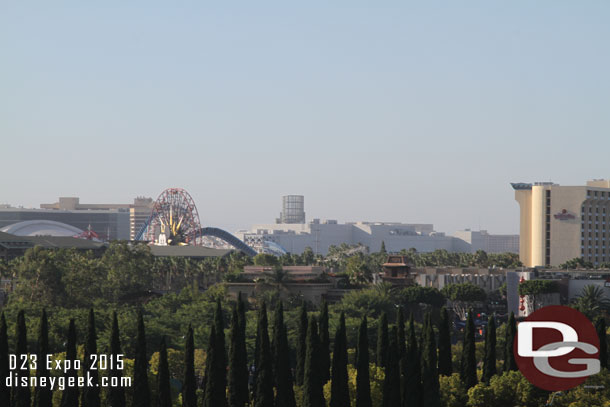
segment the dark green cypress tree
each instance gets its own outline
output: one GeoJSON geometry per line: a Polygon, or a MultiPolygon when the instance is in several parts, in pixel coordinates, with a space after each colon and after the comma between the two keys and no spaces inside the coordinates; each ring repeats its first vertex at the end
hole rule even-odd
{"type": "Polygon", "coordinates": [[[382,241],[380,249],[380,254],[385,254],[387,253],[385,243],[386,242],[382,241]]]}
{"type": "Polygon", "coordinates": [[[95,327],[95,318],[93,309],[90,309],[89,313],[87,334],[85,344],[85,353],[84,370],[85,374],[90,376],[94,385],[93,387],[88,386],[83,389],[82,403],[82,407],[100,407],[100,393],[98,385],[99,382],[98,369],[90,369],[92,361],[92,355],[97,355],[97,337],[95,327]]]}
{"type": "Polygon", "coordinates": [[[307,331],[306,346],[307,344],[304,375],[303,392],[303,407],[325,407],[325,401],[323,393],[323,384],[318,369],[319,360],[318,355],[320,344],[319,342],[318,329],[315,317],[311,316],[307,331]]]}
{"type": "Polygon", "coordinates": [[[488,323],[485,332],[485,354],[484,358],[483,367],[482,381],[488,384],[490,380],[496,373],[496,330],[495,319],[493,315],[488,319],[488,323]]]}
{"type": "Polygon", "coordinates": [[[206,361],[206,381],[203,407],[224,407],[227,405],[226,396],[226,389],[222,386],[225,373],[225,367],[220,364],[222,359],[219,355],[220,352],[224,352],[224,349],[220,349],[217,344],[218,336],[216,330],[216,324],[212,324],[209,340],[207,360],[206,361]]]}
{"type": "Polygon", "coordinates": [[[406,351],[407,353],[406,344],[406,335],[404,315],[402,308],[399,308],[397,315],[396,328],[397,326],[397,338],[398,356],[401,361],[404,359],[406,360],[406,351]]]}
{"type": "Polygon", "coordinates": [[[340,316],[339,325],[336,332],[334,346],[332,364],[332,373],[331,390],[330,407],[350,407],[350,400],[348,380],[349,381],[347,367],[348,363],[347,342],[345,320],[343,311],[340,316]]]}
{"type": "MultiPolygon", "coordinates": [[[[238,314],[240,327],[242,331],[242,335],[246,338],[246,304],[242,297],[241,292],[238,294],[237,309],[238,314]]],[[[246,348],[245,343],[244,345],[244,351],[246,348]]]]}
{"type": "Polygon", "coordinates": [[[596,322],[596,330],[599,338],[600,346],[599,358],[600,362],[600,366],[603,368],[608,368],[608,347],[606,329],[606,323],[604,317],[599,317],[596,322]]]}
{"type": "Polygon", "coordinates": [[[303,301],[300,309],[299,318],[299,323],[297,335],[296,360],[296,374],[295,381],[297,385],[302,385],[304,376],[304,370],[306,354],[306,347],[307,331],[308,321],[306,305],[303,301]]]}
{"type": "Polygon", "coordinates": [[[447,310],[444,306],[441,311],[439,330],[438,353],[438,369],[439,375],[450,376],[452,373],[451,339],[451,328],[447,310]]]}
{"type": "MultiPolygon", "coordinates": [[[[79,407],[79,388],[76,386],[70,386],[69,384],[72,379],[75,384],[78,376],[78,371],[73,368],[67,370],[65,374],[66,386],[64,391],[62,392],[61,407],[79,407]]],[[[77,356],[76,345],[77,347],[76,329],[74,319],[70,319],[68,331],[66,350],[66,360],[76,360],[77,356]]]]}
{"type": "Polygon", "coordinates": [[[222,351],[218,354],[219,360],[218,359],[219,366],[224,366],[225,370],[224,369],[225,374],[220,378],[222,387],[226,388],[227,384],[226,369],[227,363],[226,350],[226,346],[224,330],[224,319],[222,307],[220,299],[218,299],[216,309],[214,315],[214,322],[216,327],[217,343],[217,349],[222,351]]]}
{"type": "Polygon", "coordinates": [[[248,380],[249,376],[247,365],[247,355],[245,338],[240,321],[239,306],[239,302],[241,302],[241,296],[238,296],[238,303],[233,308],[231,325],[230,342],[229,371],[228,383],[229,391],[229,398],[228,402],[230,407],[245,407],[249,402],[248,380]]]}
{"type": "MultiPolygon", "coordinates": [[[[386,367],[388,352],[389,341],[388,334],[388,323],[387,316],[385,312],[383,312],[380,318],[378,323],[377,344],[376,361],[378,366],[384,368],[386,367]]],[[[396,337],[395,340],[396,343],[396,337]]]]}
{"type": "MultiPolygon", "coordinates": [[[[19,361],[20,355],[27,355],[27,332],[25,320],[24,311],[22,310],[18,312],[17,327],[16,352],[19,361]]],[[[20,386],[15,389],[13,402],[15,407],[31,407],[31,397],[30,388],[27,386],[20,386]]],[[[16,370],[15,372],[20,380],[25,376],[29,382],[29,371],[27,370],[16,370]]]]}
{"type": "Polygon", "coordinates": [[[369,360],[368,335],[367,319],[365,314],[362,320],[359,328],[356,361],[357,376],[356,377],[356,407],[372,407],[370,387],[369,360]]]}
{"type": "Polygon", "coordinates": [[[159,353],[159,362],[157,380],[158,389],[157,394],[157,400],[156,407],[172,407],[172,402],[170,380],[170,376],[166,343],[165,337],[163,337],[161,343],[159,353]]]}
{"type": "Polygon", "coordinates": [[[197,407],[196,382],[194,363],[194,340],[192,327],[189,323],[185,344],[184,381],[182,389],[182,407],[197,407]]]}
{"type": "MultiPolygon", "coordinates": [[[[48,322],[46,310],[43,308],[40,323],[38,341],[37,364],[36,375],[40,384],[40,377],[49,377],[49,371],[46,365],[46,355],[49,354],[48,327],[48,322]]],[[[44,387],[38,385],[34,390],[34,407],[52,407],[52,391],[48,385],[44,387]]]]}
{"type": "MultiPolygon", "coordinates": [[[[385,377],[383,387],[383,407],[396,407],[401,406],[399,359],[396,357],[388,357],[385,366],[385,377]]],[[[398,336],[396,327],[393,327],[389,337],[388,354],[391,355],[397,355],[398,351],[397,340],[397,336],[398,336]]]]}
{"type": "Polygon", "coordinates": [[[257,334],[260,340],[259,345],[257,363],[256,368],[257,372],[256,381],[256,390],[254,398],[254,407],[274,407],[273,374],[273,365],[268,332],[268,322],[266,308],[266,304],[263,302],[259,310],[257,334]]]}
{"type": "Polygon", "coordinates": [[[439,378],[437,366],[437,346],[431,319],[430,313],[426,313],[422,339],[422,377],[423,399],[423,405],[427,407],[440,407],[440,395],[439,378]]]}
{"type": "Polygon", "coordinates": [[[319,363],[320,367],[320,372],[322,383],[324,384],[330,380],[330,347],[329,326],[328,303],[324,300],[322,304],[319,325],[320,351],[319,353],[320,357],[319,363]]]}
{"type": "Polygon", "coordinates": [[[292,374],[289,355],[290,351],[288,343],[286,328],[284,323],[283,304],[279,300],[275,314],[273,332],[273,357],[274,361],[273,366],[273,370],[275,378],[276,394],[275,405],[283,407],[296,407],[295,395],[294,394],[292,374]]]}
{"type": "Polygon", "coordinates": [[[469,309],[468,316],[464,332],[463,351],[462,356],[460,377],[466,388],[469,389],[477,384],[476,358],[475,349],[475,330],[473,314],[473,310],[469,309]]]}
{"type": "MultiPolygon", "coordinates": [[[[120,383],[120,379],[122,376],[122,370],[118,369],[118,366],[116,362],[118,355],[122,354],[117,314],[115,310],[113,313],[113,319],[111,333],[110,352],[111,356],[115,362],[110,365],[109,373],[109,377],[113,378],[117,378],[117,383],[120,383]]],[[[108,388],[108,397],[111,407],[125,407],[126,404],[124,388],[120,386],[113,386],[108,388]]]]}
{"type": "Polygon", "coordinates": [[[507,324],[505,335],[504,363],[503,370],[505,372],[510,371],[514,371],[518,370],[518,368],[514,356],[513,345],[514,339],[516,335],[517,329],[516,324],[515,317],[513,312],[511,312],[507,324]]]}
{"type": "Polygon", "coordinates": [[[141,309],[138,313],[137,329],[136,352],[134,364],[133,393],[133,399],[132,407],[150,407],[150,392],[148,380],[148,363],[146,347],[146,343],[145,326],[141,309]]]}
{"type": "MultiPolygon", "coordinates": [[[[259,312],[257,318],[257,328],[255,340],[254,355],[254,370],[252,374],[252,379],[251,381],[253,384],[251,391],[252,392],[251,397],[254,401],[256,399],[257,383],[260,352],[261,340],[262,342],[260,325],[261,321],[261,317],[260,314],[261,310],[259,308],[259,312]]],[[[263,300],[263,305],[265,305],[266,310],[266,305],[263,300]]]]}
{"type": "Polygon", "coordinates": [[[402,389],[402,395],[403,405],[407,407],[422,407],[422,387],[420,351],[415,330],[413,315],[411,313],[408,326],[408,336],[407,345],[404,368],[404,383],[402,389]]]}
{"type": "Polygon", "coordinates": [[[10,375],[9,362],[8,333],[4,311],[0,318],[0,406],[10,406],[11,397],[10,388],[6,386],[6,378],[10,375]]]}

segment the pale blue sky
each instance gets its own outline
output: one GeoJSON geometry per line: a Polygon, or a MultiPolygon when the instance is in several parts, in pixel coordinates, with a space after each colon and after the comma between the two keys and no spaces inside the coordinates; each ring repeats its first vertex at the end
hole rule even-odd
{"type": "Polygon", "coordinates": [[[518,233],[518,208],[509,182],[547,180],[573,185],[610,175],[610,1],[474,1],[366,2],[352,1],[265,2],[137,1],[71,2],[0,2],[0,202],[33,206],[65,196],[80,196],[83,202],[130,202],[136,194],[156,197],[166,186],[184,187],[193,195],[204,224],[233,229],[275,220],[284,194],[304,194],[308,217],[333,218],[343,221],[372,220],[434,223],[439,231],[481,227],[496,233],[518,233]]]}

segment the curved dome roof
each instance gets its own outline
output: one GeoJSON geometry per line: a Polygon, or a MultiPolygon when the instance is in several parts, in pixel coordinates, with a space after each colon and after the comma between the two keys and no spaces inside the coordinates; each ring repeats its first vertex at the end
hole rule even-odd
{"type": "Polygon", "coordinates": [[[82,230],[73,226],[64,223],[48,220],[29,220],[12,224],[1,228],[0,231],[19,236],[75,236],[81,234],[82,230]]]}

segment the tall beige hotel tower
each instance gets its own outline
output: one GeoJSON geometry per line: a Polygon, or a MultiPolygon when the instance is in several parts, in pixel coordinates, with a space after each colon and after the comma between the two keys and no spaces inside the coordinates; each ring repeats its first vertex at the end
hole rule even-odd
{"type": "Polygon", "coordinates": [[[581,258],[594,264],[610,263],[610,180],[589,180],[585,186],[562,186],[549,182],[525,183],[512,183],[515,193],[515,198],[520,206],[520,259],[524,265],[529,267],[542,266],[557,266],[573,258],[581,258]]]}

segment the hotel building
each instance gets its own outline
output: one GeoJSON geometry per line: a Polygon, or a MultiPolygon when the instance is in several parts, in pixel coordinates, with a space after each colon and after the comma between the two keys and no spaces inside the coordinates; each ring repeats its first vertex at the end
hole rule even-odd
{"type": "Polygon", "coordinates": [[[562,186],[549,182],[525,183],[512,183],[515,193],[515,198],[520,206],[520,232],[519,247],[520,259],[526,267],[547,266],[557,266],[574,258],[580,258],[595,265],[610,262],[610,180],[593,180],[587,182],[585,186],[562,186]]]}

